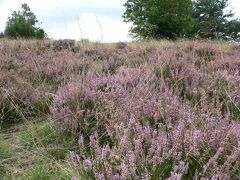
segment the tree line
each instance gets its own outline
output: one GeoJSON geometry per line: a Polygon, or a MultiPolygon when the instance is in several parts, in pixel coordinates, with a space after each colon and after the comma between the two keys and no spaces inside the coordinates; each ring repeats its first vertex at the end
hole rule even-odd
{"type": "MultiPolygon", "coordinates": [[[[123,15],[124,22],[131,23],[132,25],[130,32],[133,38],[142,39],[162,39],[162,38],[174,40],[180,38],[200,38],[219,39],[240,41],[240,19],[234,19],[234,13],[230,10],[228,10],[229,0],[127,0],[124,6],[126,9],[123,15]]],[[[22,4],[20,10],[16,11],[12,11],[11,17],[8,18],[4,32],[0,33],[0,37],[17,38],[33,38],[42,39],[47,37],[47,35],[43,29],[39,27],[40,23],[36,16],[27,4],[22,4]]]]}
{"type": "Polygon", "coordinates": [[[133,24],[130,30],[131,35],[136,38],[147,39],[156,39],[165,38],[169,39],[186,38],[203,38],[232,40],[239,41],[240,39],[240,19],[234,19],[234,13],[230,10],[228,10],[229,0],[128,0],[124,5],[126,10],[123,16],[125,22],[129,22],[133,24]]]}

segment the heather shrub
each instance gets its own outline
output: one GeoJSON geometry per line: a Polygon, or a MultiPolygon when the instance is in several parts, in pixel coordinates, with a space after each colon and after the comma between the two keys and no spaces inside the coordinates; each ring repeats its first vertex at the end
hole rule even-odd
{"type": "Polygon", "coordinates": [[[127,43],[123,42],[119,42],[116,44],[116,48],[121,49],[123,49],[127,47],[127,43]]]}
{"type": "Polygon", "coordinates": [[[100,61],[109,60],[107,59],[111,58],[111,54],[109,54],[108,50],[103,48],[92,48],[90,49],[88,48],[84,50],[84,54],[89,58],[90,58],[94,61],[100,61]]]}
{"type": "Polygon", "coordinates": [[[215,51],[210,49],[204,48],[199,49],[195,50],[196,55],[201,59],[202,59],[208,62],[214,60],[215,58],[215,51]]]}
{"type": "MultiPolygon", "coordinates": [[[[25,149],[42,148],[46,149],[47,157],[61,161],[70,160],[74,168],[79,170],[75,176],[86,179],[212,179],[237,179],[239,175],[239,118],[240,96],[239,69],[240,65],[239,52],[234,49],[234,45],[193,41],[169,42],[128,43],[127,47],[121,49],[111,45],[87,44],[83,45],[74,44],[79,48],[77,52],[67,49],[55,51],[48,47],[49,42],[15,42],[0,43],[0,73],[1,93],[0,104],[13,110],[17,114],[12,120],[25,117],[30,120],[41,117],[45,119],[49,114],[50,124],[37,124],[26,130],[21,137],[25,149]],[[36,46],[43,47],[41,54],[36,46]]],[[[0,122],[10,121],[10,115],[0,122]]]]}
{"type": "Polygon", "coordinates": [[[124,65],[124,61],[122,59],[118,59],[118,60],[111,58],[113,59],[110,59],[103,64],[102,71],[106,74],[115,74],[119,68],[120,67],[124,65]]]}
{"type": "Polygon", "coordinates": [[[235,121],[240,121],[240,106],[233,103],[231,103],[225,106],[227,112],[228,111],[230,115],[230,118],[235,121]]]}
{"type": "MultiPolygon", "coordinates": [[[[201,107],[193,109],[188,105],[183,103],[180,96],[174,96],[174,92],[169,89],[165,84],[160,84],[157,89],[155,84],[159,77],[145,71],[145,66],[140,69],[135,69],[127,68],[123,69],[114,75],[103,76],[95,75],[91,73],[71,83],[63,92],[62,88],[55,99],[54,104],[51,110],[52,116],[60,125],[61,128],[65,127],[69,131],[80,136],[80,154],[74,156],[87,158],[85,161],[89,163],[86,167],[90,166],[97,179],[102,177],[109,178],[114,177],[125,178],[130,177],[134,178],[147,177],[152,178],[156,177],[165,178],[167,177],[174,178],[182,176],[190,178],[201,175],[203,178],[205,172],[203,166],[207,166],[212,157],[223,144],[230,144],[237,146],[237,141],[233,141],[229,142],[229,139],[225,139],[223,132],[229,131],[231,138],[238,138],[238,131],[231,129],[235,126],[229,125],[228,119],[222,116],[217,106],[207,101],[208,97],[204,94],[200,97],[201,107]],[[94,123],[86,117],[88,113],[94,116],[94,123]],[[161,166],[168,167],[165,171],[159,172],[161,166]],[[205,113],[209,107],[213,110],[209,113],[205,113]],[[197,164],[198,161],[203,162],[201,165],[197,164]],[[94,127],[88,125],[96,123],[94,127]],[[193,158],[198,158],[197,163],[193,158]],[[145,73],[145,77],[140,75],[145,73]],[[81,84],[77,84],[80,79],[81,84]],[[209,137],[214,138],[209,141],[209,137]],[[193,139],[197,137],[201,139],[193,139]]],[[[234,153],[227,147],[228,150],[221,152],[221,158],[226,159],[229,152],[234,153]]]]}
{"type": "Polygon", "coordinates": [[[70,50],[74,49],[75,41],[73,40],[67,39],[63,39],[65,40],[57,40],[53,41],[53,50],[55,51],[70,50]]]}
{"type": "MultiPolygon", "coordinates": [[[[131,61],[119,66],[115,73],[93,73],[90,69],[88,74],[77,77],[64,88],[64,92],[60,89],[54,101],[51,111],[53,120],[59,123],[60,128],[64,128],[80,136],[79,143],[80,152],[73,155],[73,160],[82,165],[84,169],[88,172],[90,177],[94,174],[97,179],[105,178],[128,179],[126,178],[175,179],[181,177],[187,179],[210,177],[235,177],[236,169],[240,166],[236,163],[232,164],[226,161],[237,162],[239,157],[234,147],[238,146],[238,137],[239,131],[235,128],[239,125],[230,121],[236,119],[237,110],[231,110],[231,102],[238,104],[238,81],[230,75],[205,70],[213,67],[203,62],[199,67],[195,66],[195,58],[209,62],[215,59],[218,51],[201,48],[197,45],[192,45],[189,51],[183,51],[179,48],[177,53],[171,48],[163,52],[151,51],[146,51],[145,57],[137,56],[142,58],[137,61],[142,62],[137,66],[133,66],[135,61],[131,61]],[[94,123],[88,119],[86,114],[79,112],[89,112],[94,118],[94,123]],[[94,128],[88,124],[95,124],[94,128]],[[234,154],[234,160],[230,158],[234,154]]],[[[231,72],[228,66],[227,72],[231,72]]]]}
{"type": "Polygon", "coordinates": [[[54,99],[54,103],[51,108],[51,112],[52,116],[56,123],[59,123],[60,131],[64,132],[65,131],[69,132],[73,134],[79,133],[79,132],[83,134],[86,140],[89,141],[90,134],[91,134],[97,130],[101,133],[104,139],[105,127],[108,125],[103,126],[104,122],[100,122],[101,113],[104,114],[104,111],[98,101],[86,95],[91,92],[91,86],[89,80],[86,76],[82,81],[88,81],[88,83],[77,84],[75,83],[69,85],[68,88],[60,88],[58,92],[57,98],[54,99]],[[68,104],[67,106],[64,104],[68,104]]]}
{"type": "MultiPolygon", "coordinates": [[[[25,108],[24,102],[20,99],[15,96],[14,97],[14,93],[12,93],[10,89],[1,89],[0,93],[1,93],[0,105],[1,109],[0,115],[1,117],[1,126],[4,125],[10,125],[19,122],[24,116],[24,112],[22,112],[22,108],[25,108]]],[[[24,99],[24,96],[23,97],[24,99]]]]}
{"type": "Polygon", "coordinates": [[[0,116],[1,117],[0,121],[0,125],[4,127],[5,126],[14,125],[12,124],[18,123],[23,120],[26,120],[27,117],[33,117],[31,118],[45,116],[49,111],[49,107],[51,103],[51,99],[40,94],[32,89],[30,89],[24,85],[20,86],[19,84],[15,86],[17,87],[6,89],[1,89],[0,94],[2,95],[0,99],[0,105],[1,109],[0,116]],[[19,89],[14,89],[17,88],[19,89]]]}
{"type": "Polygon", "coordinates": [[[1,127],[8,126],[14,124],[18,122],[22,119],[21,114],[10,105],[2,105],[0,106],[1,108],[1,112],[0,117],[1,115],[1,121],[0,123],[1,127]]]}

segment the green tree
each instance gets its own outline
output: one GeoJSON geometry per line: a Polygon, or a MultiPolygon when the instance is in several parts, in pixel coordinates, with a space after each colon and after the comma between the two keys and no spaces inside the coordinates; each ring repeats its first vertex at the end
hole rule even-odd
{"type": "Polygon", "coordinates": [[[229,0],[197,0],[193,1],[193,14],[194,22],[193,33],[199,37],[202,38],[210,38],[212,39],[217,38],[221,38],[226,39],[230,37],[234,39],[236,39],[238,35],[237,35],[240,29],[239,28],[239,22],[240,21],[236,20],[229,21],[229,19],[233,17],[234,15],[235,14],[231,11],[227,11],[226,8],[227,8],[229,4],[229,0]]]}
{"type": "Polygon", "coordinates": [[[28,5],[24,3],[24,4],[21,5],[21,10],[15,11],[12,12],[11,17],[9,17],[7,23],[6,22],[6,27],[4,33],[6,37],[13,38],[32,38],[43,39],[46,35],[46,34],[43,29],[42,29],[36,26],[40,24],[36,17],[37,16],[33,13],[28,5]]]}
{"type": "Polygon", "coordinates": [[[240,41],[240,19],[235,19],[230,21],[229,21],[226,26],[225,35],[225,39],[229,39],[237,41],[240,41]]]}
{"type": "Polygon", "coordinates": [[[130,30],[131,35],[136,38],[152,38],[157,39],[162,38],[175,39],[178,37],[184,37],[188,36],[191,30],[192,26],[191,10],[192,10],[192,0],[127,0],[127,2],[123,5],[127,8],[123,15],[124,21],[132,23],[132,26],[130,30]]]}
{"type": "Polygon", "coordinates": [[[0,32],[0,38],[4,38],[4,33],[2,32],[0,32]]]}

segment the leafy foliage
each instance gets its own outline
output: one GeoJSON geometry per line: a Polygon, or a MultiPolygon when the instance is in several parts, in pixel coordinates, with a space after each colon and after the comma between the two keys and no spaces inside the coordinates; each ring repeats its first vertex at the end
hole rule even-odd
{"type": "Polygon", "coordinates": [[[229,0],[197,0],[192,4],[194,4],[193,9],[193,16],[195,21],[194,26],[194,30],[193,30],[195,34],[202,38],[222,38],[226,39],[229,35],[229,38],[238,39],[239,37],[238,33],[240,32],[239,21],[238,19],[229,21],[228,19],[233,17],[234,13],[231,11],[227,11],[226,8],[227,8],[229,4],[229,0]]]}
{"type": "Polygon", "coordinates": [[[35,14],[33,13],[28,5],[24,3],[24,4],[21,5],[21,10],[17,11],[13,11],[11,17],[9,17],[7,23],[6,22],[6,27],[4,33],[5,36],[11,38],[33,38],[42,39],[47,36],[46,35],[44,30],[36,26],[40,23],[39,22],[37,19],[35,14]]]}
{"type": "Polygon", "coordinates": [[[226,26],[227,26],[227,29],[225,30],[225,34],[224,38],[227,39],[229,39],[234,40],[239,42],[240,40],[240,19],[236,19],[229,21],[226,26]]]}
{"type": "Polygon", "coordinates": [[[192,24],[192,19],[190,15],[192,3],[191,0],[157,0],[159,1],[153,0],[129,0],[123,5],[127,8],[123,16],[125,22],[132,22],[133,26],[130,31],[134,37],[149,38],[167,38],[174,39],[181,36],[183,37],[187,35],[190,28],[192,24]]]}
{"type": "Polygon", "coordinates": [[[229,4],[229,0],[161,0],[157,1],[153,0],[129,0],[123,5],[127,8],[123,16],[125,22],[130,22],[133,24],[130,32],[134,37],[141,38],[152,38],[156,39],[163,38],[175,39],[181,37],[188,37],[209,38],[213,39],[218,38],[238,41],[240,36],[240,23],[239,19],[228,20],[235,15],[230,11],[226,10],[229,4]]]}

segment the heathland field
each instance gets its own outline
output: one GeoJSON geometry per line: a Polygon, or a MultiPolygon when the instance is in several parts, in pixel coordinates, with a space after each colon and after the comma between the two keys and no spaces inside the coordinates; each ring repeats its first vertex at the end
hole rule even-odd
{"type": "Polygon", "coordinates": [[[76,42],[69,40],[56,41],[12,40],[0,39],[0,179],[32,179],[36,180],[67,179],[77,180],[84,179],[111,179],[115,180],[138,179],[150,179],[154,180],[163,179],[175,180],[182,179],[240,179],[240,44],[213,41],[158,41],[109,44],[91,43],[86,41],[76,42]]]}

